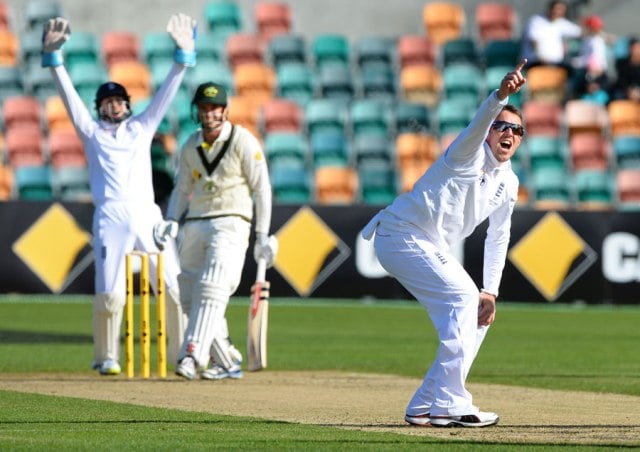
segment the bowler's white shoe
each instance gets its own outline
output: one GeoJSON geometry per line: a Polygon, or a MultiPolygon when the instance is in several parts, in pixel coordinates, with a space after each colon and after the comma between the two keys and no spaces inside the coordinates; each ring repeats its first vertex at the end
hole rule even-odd
{"type": "Polygon", "coordinates": [[[98,370],[101,375],[119,375],[121,372],[121,367],[117,361],[111,359],[107,359],[100,365],[98,370]]]}
{"type": "Polygon", "coordinates": [[[243,373],[240,365],[236,363],[231,367],[227,369],[215,363],[201,373],[201,378],[207,380],[219,380],[229,378],[238,379],[243,377],[243,373]]]}
{"type": "Polygon", "coordinates": [[[419,426],[429,426],[430,424],[430,413],[426,413],[424,414],[416,415],[412,415],[406,414],[405,417],[405,421],[412,425],[419,426]]]}
{"type": "Polygon", "coordinates": [[[179,363],[176,369],[175,373],[180,376],[189,380],[192,380],[196,378],[197,371],[196,370],[196,363],[194,358],[190,356],[185,356],[179,363]]]}
{"type": "Polygon", "coordinates": [[[459,416],[430,416],[430,425],[437,427],[485,427],[497,424],[499,420],[499,416],[495,413],[487,412],[479,412],[475,414],[459,416]]]}

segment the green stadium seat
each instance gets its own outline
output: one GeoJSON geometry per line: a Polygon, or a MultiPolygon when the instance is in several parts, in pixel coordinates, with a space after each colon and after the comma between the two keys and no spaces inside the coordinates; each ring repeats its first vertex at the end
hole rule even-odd
{"type": "Polygon", "coordinates": [[[210,31],[199,32],[196,39],[195,46],[197,54],[198,64],[205,61],[224,62],[226,57],[224,48],[225,40],[215,33],[210,31]]]}
{"type": "Polygon", "coordinates": [[[298,63],[307,64],[307,56],[306,41],[304,36],[296,34],[280,34],[275,36],[269,41],[267,53],[273,66],[277,69],[283,64],[290,63],[298,63]]]}
{"type": "Polygon", "coordinates": [[[393,67],[394,59],[393,54],[395,43],[392,39],[378,35],[372,35],[359,38],[356,42],[354,47],[354,51],[356,62],[360,69],[363,70],[368,67],[378,67],[389,68],[393,67]]]}
{"type": "Polygon", "coordinates": [[[615,180],[610,172],[606,171],[589,169],[576,171],[573,177],[574,188],[578,207],[584,209],[608,209],[613,207],[615,188],[615,180]]]}
{"type": "Polygon", "coordinates": [[[634,135],[621,135],[613,138],[613,154],[618,167],[622,169],[633,168],[640,168],[640,136],[634,135]]]}
{"type": "Polygon", "coordinates": [[[344,104],[333,99],[312,99],[305,108],[305,119],[309,136],[312,136],[319,132],[324,132],[329,131],[342,133],[346,133],[347,113],[344,104]]]}
{"type": "Polygon", "coordinates": [[[275,203],[284,204],[303,204],[311,201],[312,186],[311,177],[305,166],[299,162],[288,160],[280,163],[270,163],[270,177],[275,203]]]}
{"type": "Polygon", "coordinates": [[[387,103],[391,103],[395,101],[397,97],[397,82],[395,72],[391,66],[386,66],[383,64],[374,64],[370,63],[362,67],[360,77],[363,97],[371,99],[378,99],[387,103]]]}
{"type": "Polygon", "coordinates": [[[487,69],[498,66],[501,67],[508,67],[512,69],[519,63],[521,52],[521,43],[517,40],[492,40],[487,42],[482,51],[482,58],[487,69]]]}
{"type": "Polygon", "coordinates": [[[440,136],[458,133],[467,127],[473,116],[476,105],[460,99],[460,97],[455,99],[444,99],[440,101],[437,107],[436,114],[438,118],[438,132],[440,136]]]}
{"type": "Polygon", "coordinates": [[[349,163],[349,146],[347,138],[344,133],[337,131],[323,131],[312,134],[310,138],[310,150],[313,167],[317,168],[325,166],[347,166],[349,163]]]}
{"type": "Polygon", "coordinates": [[[49,68],[40,67],[40,64],[28,66],[24,75],[25,87],[28,93],[38,98],[41,102],[45,102],[49,97],[59,95],[49,68]]]}
{"type": "Polygon", "coordinates": [[[383,162],[389,166],[393,166],[395,159],[391,143],[387,137],[378,133],[370,133],[360,133],[353,138],[352,150],[351,152],[354,156],[356,165],[359,166],[368,162],[383,162]]]}
{"type": "Polygon", "coordinates": [[[74,31],[69,39],[64,45],[64,53],[65,63],[69,71],[74,65],[87,63],[96,65],[101,64],[100,57],[100,43],[95,33],[74,31]]]}
{"type": "Polygon", "coordinates": [[[218,83],[225,87],[228,95],[235,94],[233,74],[228,66],[222,62],[209,60],[205,61],[199,62],[196,66],[190,69],[185,76],[185,83],[190,93],[194,93],[198,86],[203,83],[210,81],[218,83]]]}
{"type": "Polygon", "coordinates": [[[223,38],[237,32],[241,31],[243,26],[242,13],[239,5],[234,0],[210,0],[205,6],[204,15],[208,30],[213,32],[223,38]]]}
{"type": "Polygon", "coordinates": [[[427,133],[431,130],[430,113],[428,107],[424,104],[408,102],[400,102],[396,105],[394,114],[397,134],[408,133],[419,133],[417,132],[427,133]]]}
{"type": "Polygon", "coordinates": [[[54,195],[64,201],[91,201],[91,196],[89,181],[89,174],[87,166],[61,166],[53,171],[53,179],[54,195]]]}
{"type": "Polygon", "coordinates": [[[397,194],[397,186],[395,170],[392,166],[383,162],[370,162],[358,166],[358,178],[360,185],[361,199],[364,204],[373,205],[386,205],[393,201],[397,194]]]}
{"type": "MultiPolygon", "coordinates": [[[[175,49],[175,44],[172,38],[165,32],[150,32],[143,35],[142,42],[142,49],[145,61],[150,67],[159,61],[173,61],[173,56],[175,49]]],[[[199,35],[196,41],[201,37],[199,35]]]]}
{"type": "Polygon", "coordinates": [[[280,97],[294,101],[304,107],[315,97],[316,85],[314,74],[310,67],[302,63],[283,63],[277,69],[277,90],[280,97]]]}
{"type": "Polygon", "coordinates": [[[388,112],[389,110],[388,105],[384,101],[373,99],[358,99],[353,101],[350,107],[350,120],[353,135],[357,136],[365,133],[370,134],[372,133],[387,136],[390,132],[390,120],[388,112]]]}
{"type": "Polygon", "coordinates": [[[530,168],[535,171],[541,168],[556,168],[564,170],[565,166],[565,161],[567,153],[561,139],[557,137],[540,135],[528,137],[526,141],[526,149],[530,168]]]}
{"type": "Polygon", "coordinates": [[[477,66],[464,63],[457,63],[445,67],[442,73],[443,79],[443,88],[444,94],[447,99],[458,99],[467,100],[471,104],[478,104],[482,95],[482,89],[483,73],[477,66]]]}
{"type": "Polygon", "coordinates": [[[571,183],[564,168],[554,167],[540,167],[532,171],[531,176],[531,189],[532,199],[534,207],[542,209],[555,208],[565,208],[569,206],[571,202],[571,183]]]}
{"type": "Polygon", "coordinates": [[[42,47],[42,29],[28,29],[20,34],[19,38],[19,42],[22,64],[24,68],[36,65],[40,66],[42,47]]]}
{"type": "Polygon", "coordinates": [[[53,199],[52,171],[50,167],[46,165],[38,166],[25,165],[15,168],[15,183],[18,199],[23,200],[49,200],[53,199]]]}
{"type": "Polygon", "coordinates": [[[65,12],[61,4],[54,0],[29,0],[24,9],[24,21],[28,29],[42,33],[43,24],[50,18],[65,16],[65,12]]]}
{"type": "Polygon", "coordinates": [[[94,111],[94,101],[96,92],[99,86],[109,80],[108,74],[105,68],[99,64],[98,65],[86,62],[80,62],[69,68],[69,75],[78,93],[90,110],[94,111]]]}
{"type": "MultiPolygon", "coordinates": [[[[484,76],[485,95],[489,95],[493,91],[499,88],[502,80],[507,72],[512,71],[515,66],[493,66],[485,69],[484,76]]],[[[509,96],[509,103],[521,109],[523,102],[522,91],[509,96]]]]}
{"type": "Polygon", "coordinates": [[[337,63],[349,67],[350,65],[350,45],[346,36],[338,34],[317,34],[313,40],[312,45],[312,52],[314,63],[318,69],[329,63],[337,63]]]}
{"type": "Polygon", "coordinates": [[[264,147],[269,165],[276,164],[282,160],[293,160],[303,165],[307,165],[308,143],[304,135],[300,133],[288,132],[274,132],[266,135],[264,147]]]}
{"type": "Polygon", "coordinates": [[[349,66],[340,64],[326,63],[319,69],[318,84],[319,89],[322,97],[330,99],[334,99],[348,103],[355,96],[355,88],[353,82],[353,75],[349,66]]]}
{"type": "Polygon", "coordinates": [[[479,64],[478,50],[474,40],[469,38],[459,38],[446,41],[441,47],[440,50],[442,61],[442,65],[446,70],[446,67],[452,64],[462,63],[475,65],[479,64]]]}

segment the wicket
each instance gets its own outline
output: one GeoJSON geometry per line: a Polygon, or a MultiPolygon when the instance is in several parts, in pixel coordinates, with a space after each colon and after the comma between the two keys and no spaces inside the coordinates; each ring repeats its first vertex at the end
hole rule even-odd
{"type": "Polygon", "coordinates": [[[141,355],[140,372],[142,378],[150,378],[151,372],[151,358],[150,295],[149,264],[149,256],[155,255],[157,264],[157,287],[156,294],[157,316],[157,353],[158,377],[166,378],[167,372],[166,323],[165,288],[163,273],[163,255],[158,252],[133,251],[126,254],[126,303],[125,336],[126,376],[130,378],[134,377],[134,334],[135,330],[134,321],[134,281],[132,263],[133,257],[139,257],[141,262],[140,279],[140,351],[141,355]]]}

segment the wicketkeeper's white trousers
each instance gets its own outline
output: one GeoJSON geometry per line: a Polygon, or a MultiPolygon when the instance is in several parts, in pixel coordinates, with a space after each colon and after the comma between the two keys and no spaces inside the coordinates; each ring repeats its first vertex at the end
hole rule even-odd
{"type": "Polygon", "coordinates": [[[412,415],[430,413],[435,416],[452,416],[474,414],[480,411],[473,404],[472,397],[465,387],[466,378],[488,327],[478,327],[479,290],[472,279],[452,254],[437,249],[420,229],[407,224],[397,225],[383,222],[378,225],[375,237],[375,250],[381,265],[407,289],[426,309],[436,329],[440,343],[436,356],[422,383],[408,404],[407,414],[412,415]]]}

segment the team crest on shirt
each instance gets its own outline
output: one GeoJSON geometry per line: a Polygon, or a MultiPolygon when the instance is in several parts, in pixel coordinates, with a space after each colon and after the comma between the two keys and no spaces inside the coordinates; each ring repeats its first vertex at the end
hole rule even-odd
{"type": "Polygon", "coordinates": [[[255,159],[259,161],[262,160],[263,156],[262,158],[262,154],[261,152],[257,152],[255,155],[255,159]]]}
{"type": "Polygon", "coordinates": [[[194,170],[192,175],[194,180],[198,180],[201,179],[202,175],[198,170],[194,170]]]}
{"type": "Polygon", "coordinates": [[[214,191],[215,185],[213,182],[214,181],[208,181],[204,184],[203,191],[212,192],[214,191]]]}

